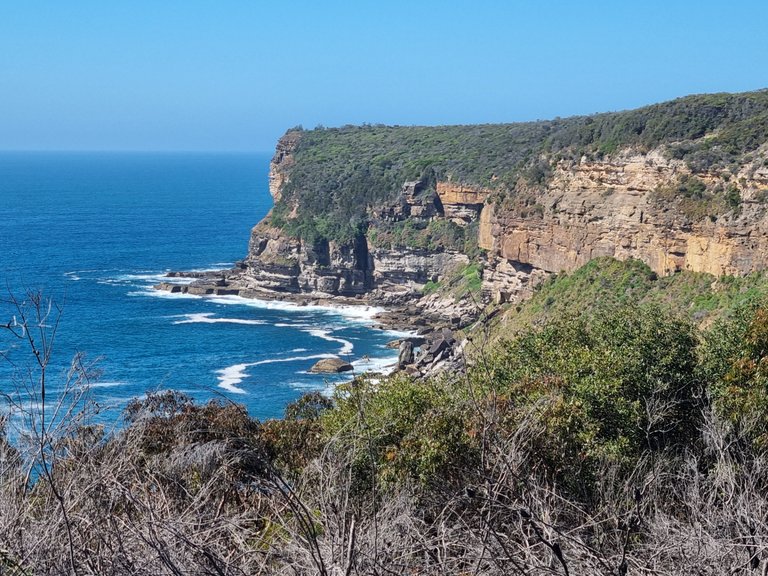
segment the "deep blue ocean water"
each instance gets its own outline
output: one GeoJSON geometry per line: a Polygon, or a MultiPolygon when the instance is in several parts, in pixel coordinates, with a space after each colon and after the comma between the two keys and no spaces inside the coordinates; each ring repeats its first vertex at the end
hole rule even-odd
{"type": "MultiPolygon", "coordinates": [[[[306,372],[319,357],[338,354],[354,363],[357,372],[378,369],[394,360],[392,351],[383,346],[396,335],[372,328],[371,310],[363,308],[342,311],[229,298],[195,297],[156,292],[151,288],[166,271],[227,268],[246,255],[249,231],[272,207],[267,180],[269,156],[265,154],[0,153],[0,289],[6,302],[10,292],[20,298],[26,290],[41,291],[63,308],[49,375],[49,391],[53,396],[64,381],[64,372],[75,352],[82,352],[102,373],[90,390],[103,410],[98,418],[116,421],[127,400],[157,389],[176,389],[201,402],[220,395],[246,405],[250,414],[261,419],[282,416],[285,405],[308,390],[326,390],[350,376],[311,375],[306,372]]],[[[6,352],[8,360],[0,359],[0,387],[4,393],[13,391],[31,358],[22,346],[0,331],[0,351],[6,352]]],[[[11,321],[14,311],[7,302],[0,304],[0,323],[11,321]]]]}

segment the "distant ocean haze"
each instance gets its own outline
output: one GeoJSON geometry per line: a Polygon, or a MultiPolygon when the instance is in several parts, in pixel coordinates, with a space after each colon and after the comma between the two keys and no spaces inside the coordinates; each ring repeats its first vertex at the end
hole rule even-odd
{"type": "MultiPolygon", "coordinates": [[[[269,154],[4,153],[0,155],[0,196],[4,210],[0,225],[0,277],[4,290],[21,297],[25,290],[40,290],[63,307],[49,383],[52,394],[61,384],[69,361],[77,351],[96,362],[101,375],[92,388],[93,397],[107,410],[98,417],[105,421],[116,421],[127,401],[149,391],[169,388],[185,392],[200,402],[220,396],[243,404],[257,418],[280,417],[286,404],[311,389],[329,391],[335,384],[351,377],[308,374],[307,370],[319,358],[338,355],[354,363],[357,372],[382,369],[396,360],[385,344],[396,335],[372,327],[372,309],[358,308],[345,310],[249,300],[235,297],[196,297],[154,291],[151,287],[169,270],[229,268],[246,254],[250,229],[268,212],[272,201],[268,191],[269,154]]],[[[33,360],[24,348],[0,333],[0,351],[15,345],[8,356],[19,368],[33,360]]],[[[20,373],[10,362],[0,360],[0,386],[5,393],[17,386],[20,373]]],[[[5,322],[14,314],[11,304],[0,304],[0,321],[5,322]]]]}

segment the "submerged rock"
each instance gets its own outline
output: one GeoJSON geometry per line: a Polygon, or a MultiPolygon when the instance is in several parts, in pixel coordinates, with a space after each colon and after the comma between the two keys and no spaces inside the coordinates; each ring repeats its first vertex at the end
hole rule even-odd
{"type": "Polygon", "coordinates": [[[353,370],[354,368],[352,365],[339,358],[325,358],[320,360],[312,366],[309,370],[310,373],[339,373],[353,370]]]}

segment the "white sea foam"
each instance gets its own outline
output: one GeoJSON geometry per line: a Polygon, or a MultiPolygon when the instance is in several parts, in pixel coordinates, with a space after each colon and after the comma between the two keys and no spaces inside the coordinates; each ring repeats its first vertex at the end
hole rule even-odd
{"type": "Polygon", "coordinates": [[[165,291],[155,290],[150,288],[148,289],[128,292],[126,296],[137,297],[144,297],[148,296],[169,299],[198,299],[202,296],[177,292],[178,293],[173,293],[165,291]]]}
{"type": "Polygon", "coordinates": [[[299,356],[283,358],[276,358],[263,360],[252,363],[249,365],[254,366],[275,363],[300,361],[320,359],[328,358],[332,358],[335,356],[331,354],[313,354],[315,355],[299,356]]]}
{"type": "Polygon", "coordinates": [[[375,358],[370,358],[366,357],[353,361],[352,364],[355,368],[355,371],[359,373],[367,373],[390,374],[395,368],[397,364],[397,356],[389,356],[391,357],[375,358]]]}
{"type": "Polygon", "coordinates": [[[226,271],[232,269],[234,263],[214,263],[209,266],[211,267],[192,269],[187,271],[190,272],[202,273],[209,272],[215,272],[226,271]]]}
{"type": "MultiPolygon", "coordinates": [[[[370,323],[374,316],[384,311],[384,308],[364,305],[340,305],[336,306],[328,305],[302,305],[292,302],[254,299],[233,295],[185,295],[188,297],[205,299],[217,304],[226,305],[243,305],[256,308],[274,310],[281,310],[291,312],[319,312],[338,315],[348,320],[370,323]]],[[[170,293],[165,291],[152,289],[133,293],[131,295],[162,297],[178,297],[179,293],[170,293]]],[[[170,278],[162,276],[156,278],[160,281],[171,283],[183,284],[192,282],[196,279],[178,278],[170,278]]],[[[296,325],[287,323],[283,325],[292,327],[296,325]]],[[[284,324],[275,324],[279,326],[284,324]]]]}
{"type": "Polygon", "coordinates": [[[217,371],[219,384],[220,387],[230,392],[240,394],[244,394],[247,392],[236,385],[239,384],[247,377],[246,369],[252,364],[244,364],[236,364],[217,371]]]}
{"type": "Polygon", "coordinates": [[[273,358],[247,363],[236,364],[216,371],[219,387],[231,392],[245,395],[246,391],[237,385],[241,383],[248,377],[247,370],[248,368],[267,364],[302,361],[334,357],[329,354],[315,354],[317,355],[298,356],[283,358],[273,358]]]}
{"type": "Polygon", "coordinates": [[[82,280],[82,274],[90,274],[96,272],[105,272],[108,270],[96,269],[83,269],[79,270],[68,271],[64,272],[64,276],[71,280],[76,281],[82,280]]]}
{"type": "Polygon", "coordinates": [[[96,388],[108,388],[117,387],[125,385],[125,382],[93,382],[85,386],[92,389],[96,388]]]}
{"type": "Polygon", "coordinates": [[[310,391],[318,391],[325,396],[330,397],[336,389],[337,383],[333,382],[325,381],[323,385],[319,387],[316,383],[308,382],[301,382],[297,381],[288,383],[289,387],[303,392],[310,391]]]}
{"type": "Polygon", "coordinates": [[[393,339],[398,338],[402,338],[418,336],[416,331],[396,330],[392,329],[384,330],[383,329],[382,333],[392,337],[393,339]]]}
{"type": "Polygon", "coordinates": [[[180,316],[184,320],[178,320],[172,323],[175,325],[180,324],[205,323],[209,324],[224,323],[247,325],[264,325],[266,321],[253,319],[227,318],[215,318],[213,313],[193,313],[180,316]]]}
{"type": "Polygon", "coordinates": [[[292,311],[304,311],[321,312],[335,314],[342,316],[346,319],[360,321],[371,321],[374,316],[384,310],[382,308],[362,305],[358,306],[346,305],[330,306],[332,305],[302,305],[292,302],[254,299],[231,295],[221,296],[210,297],[213,302],[220,304],[236,304],[265,309],[292,311]]]}
{"type": "Polygon", "coordinates": [[[129,274],[123,274],[103,280],[111,280],[117,283],[137,283],[135,282],[156,284],[162,282],[172,284],[185,285],[193,283],[198,278],[184,277],[168,277],[165,272],[157,272],[142,274],[137,273],[129,274]]]}
{"type": "Polygon", "coordinates": [[[302,329],[302,331],[318,338],[325,340],[342,344],[342,346],[338,353],[340,355],[348,355],[353,352],[354,346],[352,342],[344,339],[332,336],[330,334],[332,330],[326,329],[310,328],[312,329],[302,329]]]}
{"type": "MultiPolygon", "coordinates": [[[[134,281],[138,280],[143,281],[157,281],[166,277],[165,273],[157,272],[151,273],[140,273],[123,274],[117,275],[114,279],[121,281],[134,281]]],[[[171,279],[176,279],[174,278],[168,278],[171,279]]]]}

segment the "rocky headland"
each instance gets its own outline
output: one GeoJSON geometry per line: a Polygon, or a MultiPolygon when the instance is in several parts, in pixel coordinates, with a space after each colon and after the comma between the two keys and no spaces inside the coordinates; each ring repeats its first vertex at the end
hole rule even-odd
{"type": "Polygon", "coordinates": [[[420,339],[401,346],[399,368],[419,375],[457,364],[463,344],[462,332],[497,305],[514,304],[528,297],[547,276],[572,271],[599,256],[641,260],[660,276],[686,271],[737,276],[768,268],[768,91],[732,95],[693,96],[632,111],[521,124],[425,128],[372,126],[290,131],[279,140],[270,168],[269,185],[275,204],[270,214],[253,228],[246,257],[228,272],[196,273],[191,284],[161,283],[159,289],[203,295],[211,294],[323,304],[379,306],[387,310],[375,317],[382,327],[413,330],[420,339]]]}

